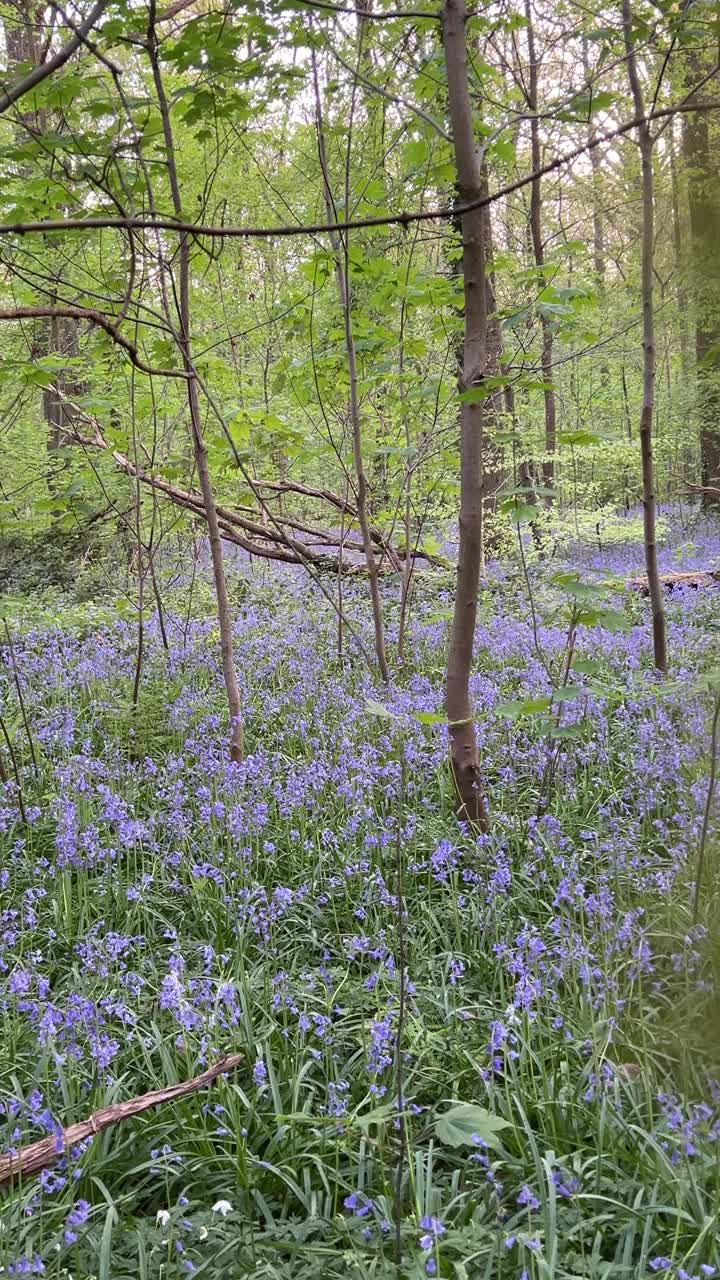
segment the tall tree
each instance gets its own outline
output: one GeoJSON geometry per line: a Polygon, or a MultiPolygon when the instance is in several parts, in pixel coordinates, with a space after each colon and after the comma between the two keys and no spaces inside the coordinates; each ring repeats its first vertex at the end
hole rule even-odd
{"type": "MultiPolygon", "coordinates": [[[[717,164],[718,133],[715,123],[705,112],[688,112],[684,119],[684,149],[687,166],[687,180],[691,238],[690,273],[694,298],[695,342],[702,484],[716,490],[720,481],[720,175],[717,164]]],[[[706,60],[700,52],[694,50],[687,56],[688,76],[692,86],[701,83],[707,78],[706,60]]],[[[707,505],[718,502],[716,492],[703,494],[703,502],[707,505]]]]}
{"type": "MultiPolygon", "coordinates": [[[[482,553],[483,455],[484,413],[482,384],[486,369],[488,315],[487,311],[485,226],[482,209],[478,207],[461,215],[464,312],[463,366],[460,382],[460,503],[458,561],[452,630],[447,662],[446,701],[452,766],[460,817],[485,828],[487,824],[476,729],[473,713],[470,685],[482,553]]],[[[457,178],[457,193],[461,206],[479,201],[483,194],[482,175],[477,155],[467,68],[466,31],[467,14],[465,0],[446,0],[441,14],[449,109],[457,178]]]]}
{"type": "Polygon", "coordinates": [[[636,55],[631,11],[629,0],[622,0],[622,15],[627,71],[636,119],[640,121],[637,130],[641,164],[642,193],[641,270],[641,289],[643,332],[643,389],[640,422],[640,435],[645,559],[652,618],[654,665],[664,675],[667,671],[667,645],[663,590],[658,570],[656,505],[653,451],[653,415],[655,395],[655,368],[656,362],[654,296],[654,221],[653,136],[650,123],[645,117],[645,108],[636,55]]]}
{"type": "MultiPolygon", "coordinates": [[[[529,62],[527,83],[525,90],[530,119],[532,172],[539,174],[531,183],[530,228],[534,258],[539,278],[538,287],[542,288],[546,282],[545,253],[542,210],[542,181],[539,173],[542,163],[542,156],[540,136],[540,120],[538,114],[538,58],[531,0],[525,0],[525,12],[529,62]]],[[[544,386],[545,456],[542,467],[543,482],[547,488],[551,488],[554,481],[557,418],[555,392],[553,384],[553,333],[552,320],[541,307],[540,314],[542,337],[541,367],[544,386]]]]}

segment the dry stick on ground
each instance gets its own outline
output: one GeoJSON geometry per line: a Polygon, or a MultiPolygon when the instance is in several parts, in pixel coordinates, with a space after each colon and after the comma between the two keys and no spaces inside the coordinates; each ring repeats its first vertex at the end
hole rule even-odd
{"type": "MultiPolygon", "coordinates": [[[[461,482],[458,559],[453,622],[447,666],[446,699],[452,771],[457,792],[459,817],[486,829],[487,817],[481,785],[480,760],[469,683],[472,664],[482,549],[482,457],[484,412],[482,398],[462,401],[460,411],[461,452],[460,475],[461,482]]],[[[458,194],[461,205],[473,204],[482,191],[482,178],[478,161],[467,72],[465,0],[447,0],[442,11],[443,42],[447,72],[449,111],[453,134],[458,194]]],[[[487,316],[484,220],[480,206],[462,216],[462,270],[464,301],[464,330],[462,390],[482,386],[487,354],[487,316]]]]}
{"type": "Polygon", "coordinates": [[[0,1157],[0,1185],[37,1173],[52,1165],[72,1147],[114,1125],[164,1103],[177,1100],[213,1082],[217,1077],[234,1069],[244,1060],[244,1054],[236,1053],[225,1057],[192,1079],[146,1093],[124,1102],[114,1104],[96,1111],[87,1120],[67,1126],[60,1135],[53,1135],[21,1148],[15,1153],[0,1157]]]}
{"type": "MultiPolygon", "coordinates": [[[[652,618],[654,662],[659,673],[666,674],[668,665],[664,603],[657,558],[656,511],[652,435],[655,383],[655,351],[653,285],[654,229],[653,148],[654,141],[649,122],[646,118],[638,126],[638,143],[640,151],[642,178],[642,215],[641,282],[643,325],[643,395],[640,422],[640,431],[645,559],[652,618]]],[[[633,42],[632,19],[629,0],[623,0],[622,16],[628,75],[636,116],[641,117],[645,109],[633,42]]]]}

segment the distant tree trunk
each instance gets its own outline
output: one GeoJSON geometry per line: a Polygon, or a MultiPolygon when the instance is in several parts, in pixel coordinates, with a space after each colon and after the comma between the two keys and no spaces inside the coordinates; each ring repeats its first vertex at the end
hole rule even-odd
{"type": "MultiPolygon", "coordinates": [[[[483,495],[482,468],[484,406],[480,398],[475,402],[462,400],[460,412],[461,449],[460,470],[461,483],[458,562],[453,623],[447,666],[446,698],[451,760],[460,817],[485,829],[488,823],[482,788],[479,754],[469,686],[473,653],[482,547],[481,531],[483,495]]],[[[465,203],[479,199],[482,193],[482,177],[477,157],[468,80],[465,30],[466,16],[465,0],[446,0],[442,10],[442,29],[447,77],[449,114],[452,128],[459,201],[465,203]]],[[[484,219],[480,208],[462,215],[464,315],[463,369],[460,386],[463,391],[481,387],[485,372],[487,338],[486,252],[484,219]]]]}
{"type": "MultiPolygon", "coordinates": [[[[54,374],[55,390],[48,388],[42,394],[42,408],[47,427],[46,441],[48,456],[47,484],[52,493],[58,478],[57,462],[54,456],[66,442],[66,428],[73,425],[73,415],[65,400],[76,400],[85,391],[80,379],[60,367],[54,374]]],[[[39,65],[48,51],[43,48],[42,33],[46,20],[44,7],[29,0],[13,0],[12,14],[4,19],[5,39],[9,73],[19,64],[39,65]]],[[[39,322],[39,339],[34,345],[34,356],[59,355],[72,359],[78,355],[78,322],[70,318],[62,317],[39,322]]],[[[16,133],[20,138],[26,130],[32,138],[48,133],[47,111],[20,112],[16,133]]],[[[60,285],[59,274],[55,282],[60,285]]]]}
{"type": "MultiPolygon", "coordinates": [[[[599,146],[592,146],[589,152],[592,178],[592,217],[593,239],[593,265],[595,278],[601,293],[604,289],[606,269],[604,225],[602,205],[602,158],[599,146]]],[[[589,59],[587,38],[583,35],[582,46],[583,69],[586,79],[586,83],[590,81],[591,68],[589,59]]],[[[591,121],[588,121],[587,136],[588,143],[593,142],[596,131],[591,121]]]]}
{"type": "MultiPolygon", "coordinates": [[[[553,332],[551,319],[541,311],[540,315],[542,335],[541,369],[544,384],[545,452],[546,456],[542,466],[543,484],[551,489],[554,481],[554,456],[556,445],[556,399],[552,384],[553,370],[553,332]]],[[[537,116],[538,104],[538,65],[530,0],[525,0],[529,65],[526,97],[531,116],[530,120],[531,142],[531,163],[533,172],[538,171],[542,164],[539,120],[537,116]]],[[[544,268],[544,244],[542,230],[542,207],[541,180],[538,176],[531,184],[530,227],[534,257],[540,279],[541,288],[545,281],[544,268]]],[[[546,503],[550,503],[552,499],[546,496],[546,503]]]]}
{"type": "MultiPolygon", "coordinates": [[[[698,406],[700,421],[700,443],[702,484],[706,485],[720,477],[720,178],[717,165],[717,141],[711,139],[711,119],[704,112],[688,112],[684,118],[684,146],[687,165],[688,195],[692,252],[692,275],[694,299],[698,406]]],[[[703,71],[698,54],[688,56],[689,73],[693,83],[701,80],[703,71]]],[[[705,505],[717,504],[718,498],[705,493],[702,500],[705,505]]]]}
{"type": "Polygon", "coordinates": [[[672,216],[674,261],[674,269],[676,281],[676,291],[682,372],[684,381],[690,381],[690,357],[688,335],[688,297],[685,278],[686,256],[683,250],[683,234],[681,208],[681,199],[676,150],[676,139],[673,120],[669,134],[669,146],[671,177],[672,216]]]}
{"type": "MultiPolygon", "coordinates": [[[[638,127],[638,139],[641,161],[642,183],[642,218],[641,285],[643,325],[643,395],[640,423],[641,462],[643,493],[645,559],[652,618],[654,663],[662,674],[667,672],[666,628],[663,592],[658,569],[656,531],[656,505],[652,437],[652,426],[655,385],[655,346],[653,289],[654,221],[653,140],[649,122],[645,120],[638,127]]],[[[622,13],[628,75],[636,117],[642,118],[645,110],[636,60],[629,0],[623,0],[622,13]]]]}

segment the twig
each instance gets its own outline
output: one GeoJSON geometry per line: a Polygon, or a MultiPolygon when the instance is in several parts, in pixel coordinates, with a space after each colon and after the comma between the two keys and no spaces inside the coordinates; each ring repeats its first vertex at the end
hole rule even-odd
{"type": "Polygon", "coordinates": [[[160,1104],[176,1100],[209,1084],[222,1074],[231,1071],[244,1060],[244,1054],[236,1053],[225,1057],[194,1078],[162,1089],[154,1090],[124,1102],[115,1104],[97,1111],[84,1121],[68,1126],[58,1135],[53,1135],[19,1149],[16,1153],[0,1157],[0,1185],[14,1181],[19,1177],[37,1173],[55,1163],[71,1147],[115,1124],[140,1114],[160,1104]]]}
{"type": "Polygon", "coordinates": [[[4,113],[8,108],[58,70],[68,61],[80,46],[84,37],[90,32],[107,7],[108,0],[98,0],[85,21],[74,29],[74,33],[66,43],[51,59],[36,66],[25,76],[0,94],[0,114],[4,113]]]}

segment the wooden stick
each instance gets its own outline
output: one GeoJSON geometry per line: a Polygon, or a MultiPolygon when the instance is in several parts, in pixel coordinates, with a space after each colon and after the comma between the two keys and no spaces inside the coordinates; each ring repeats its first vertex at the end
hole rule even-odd
{"type": "Polygon", "coordinates": [[[21,1148],[16,1153],[0,1157],[0,1185],[13,1182],[19,1177],[37,1173],[53,1164],[71,1147],[117,1123],[137,1115],[160,1104],[176,1100],[209,1084],[220,1075],[236,1068],[244,1060],[244,1054],[236,1053],[225,1057],[194,1078],[165,1088],[154,1090],[129,1100],[98,1110],[86,1120],[66,1127],[60,1135],[53,1135],[21,1148]]]}

